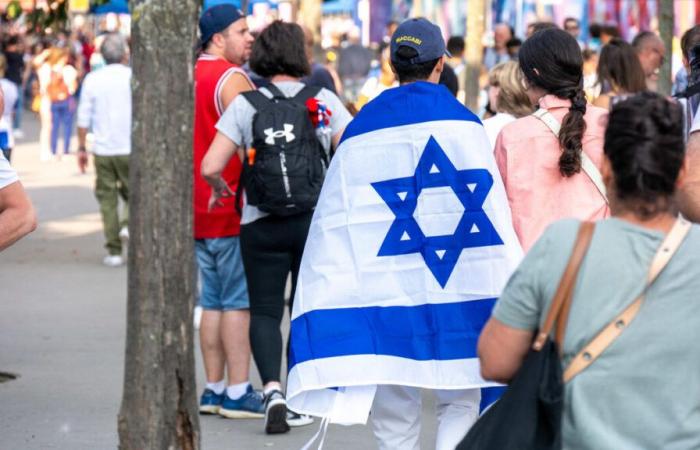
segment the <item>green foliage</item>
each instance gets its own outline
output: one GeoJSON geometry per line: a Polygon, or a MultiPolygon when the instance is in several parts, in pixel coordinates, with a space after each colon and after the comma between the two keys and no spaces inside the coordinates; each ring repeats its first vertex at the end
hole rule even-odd
{"type": "MultiPolygon", "coordinates": [[[[48,0],[49,7],[48,11],[41,9],[36,9],[28,14],[28,18],[27,22],[29,27],[37,33],[41,34],[45,34],[47,29],[54,31],[65,31],[69,28],[68,17],[69,0],[48,0]]],[[[108,3],[109,0],[90,0],[90,7],[96,7],[108,3]]],[[[12,7],[16,4],[19,12],[21,8],[18,0],[13,0],[8,7],[8,16],[12,7]]]]}

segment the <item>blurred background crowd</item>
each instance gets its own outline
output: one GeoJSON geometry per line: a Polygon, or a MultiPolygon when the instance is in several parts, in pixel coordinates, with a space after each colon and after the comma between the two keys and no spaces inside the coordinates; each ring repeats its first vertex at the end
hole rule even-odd
{"type": "MultiPolygon", "coordinates": [[[[516,117],[525,112],[517,103],[522,94],[508,90],[520,82],[517,70],[508,70],[507,61],[517,61],[519,47],[535,30],[558,26],[573,35],[579,43],[585,58],[585,87],[589,101],[606,108],[626,95],[646,89],[658,91],[660,69],[665,62],[670,63],[674,93],[682,93],[688,86],[692,46],[698,37],[687,31],[700,21],[700,0],[673,1],[671,40],[660,39],[661,0],[468,0],[225,0],[247,10],[249,27],[255,34],[275,19],[301,22],[306,26],[308,55],[312,65],[312,76],[305,82],[329,88],[345,101],[352,113],[385,90],[398,84],[388,62],[387,44],[397,24],[407,17],[423,16],[440,25],[452,56],[441,80],[457,97],[485,119],[503,113],[516,117]],[[469,21],[481,10],[476,46],[465,40],[469,21]],[[496,104],[502,78],[506,82],[504,109],[496,104]],[[478,76],[478,89],[468,86],[478,76]]],[[[99,50],[101,36],[108,32],[119,32],[129,37],[131,18],[127,0],[0,1],[2,54],[0,68],[6,107],[0,125],[0,144],[9,158],[15,139],[23,138],[21,110],[32,111],[41,121],[41,160],[48,161],[70,151],[69,144],[81,83],[87,73],[104,65],[99,50]]],[[[205,9],[224,0],[206,0],[203,5],[205,9]]],[[[251,72],[251,77],[260,85],[267,83],[251,72]]]]}

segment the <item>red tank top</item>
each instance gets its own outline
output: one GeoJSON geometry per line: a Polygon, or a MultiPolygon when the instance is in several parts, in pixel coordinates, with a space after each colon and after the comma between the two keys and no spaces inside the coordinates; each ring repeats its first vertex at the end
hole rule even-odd
{"type": "MultiPolygon", "coordinates": [[[[222,199],[223,205],[208,211],[208,203],[211,193],[211,189],[200,173],[201,163],[217,131],[215,126],[223,112],[219,97],[219,91],[226,81],[228,77],[234,73],[245,73],[237,66],[214,56],[203,54],[197,61],[195,69],[194,153],[194,235],[195,239],[237,236],[240,232],[240,216],[236,210],[234,198],[222,199]]],[[[222,174],[232,191],[236,192],[242,168],[241,160],[234,154],[222,174]]]]}

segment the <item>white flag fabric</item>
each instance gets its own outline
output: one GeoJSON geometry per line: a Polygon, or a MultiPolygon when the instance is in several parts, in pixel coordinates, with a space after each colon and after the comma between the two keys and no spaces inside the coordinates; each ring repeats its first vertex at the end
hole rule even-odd
{"type": "Polygon", "coordinates": [[[389,90],[368,104],[348,126],[330,166],[310,228],[298,278],[291,325],[291,345],[287,394],[288,404],[294,411],[330,418],[334,423],[365,423],[377,384],[393,384],[439,389],[463,389],[496,386],[480,378],[476,347],[478,336],[508,278],[523,255],[513,228],[507,198],[486,133],[479,119],[455,99],[443,86],[420,81],[389,90]]]}

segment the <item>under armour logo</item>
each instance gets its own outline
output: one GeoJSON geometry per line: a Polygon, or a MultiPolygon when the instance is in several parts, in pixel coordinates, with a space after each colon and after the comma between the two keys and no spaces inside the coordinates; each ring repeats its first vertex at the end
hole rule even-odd
{"type": "Polygon", "coordinates": [[[275,145],[275,139],[281,138],[285,138],[287,143],[288,143],[295,139],[295,135],[292,133],[294,126],[290,124],[284,124],[284,130],[278,130],[274,131],[273,128],[268,128],[264,130],[266,136],[265,143],[269,145],[275,145]]]}

